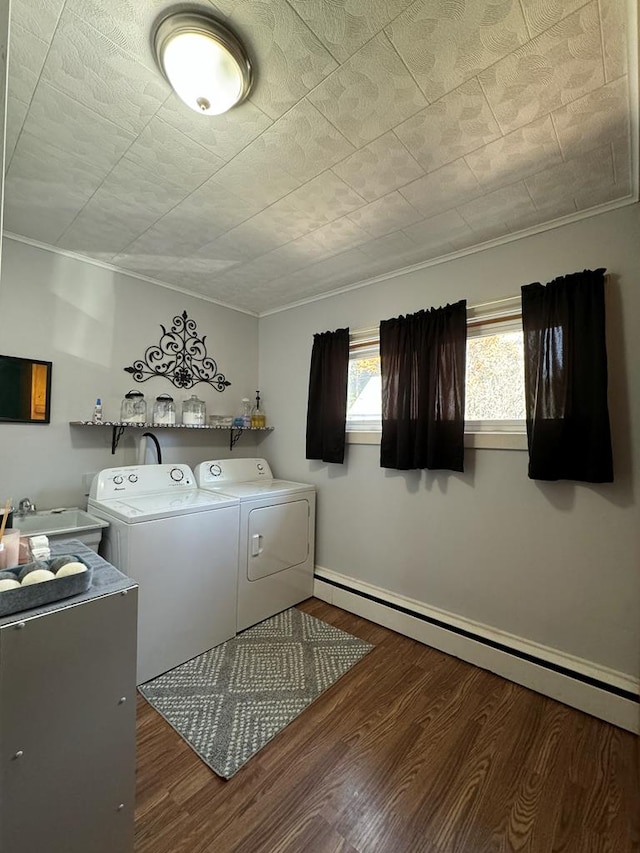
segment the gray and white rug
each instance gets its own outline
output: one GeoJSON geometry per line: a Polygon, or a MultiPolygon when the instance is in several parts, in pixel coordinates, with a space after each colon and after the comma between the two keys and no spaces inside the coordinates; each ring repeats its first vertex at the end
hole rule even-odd
{"type": "Polygon", "coordinates": [[[139,688],[143,696],[187,742],[209,767],[221,777],[228,779],[306,707],[372,649],[372,645],[294,608],[290,608],[145,684],[139,688]]]}

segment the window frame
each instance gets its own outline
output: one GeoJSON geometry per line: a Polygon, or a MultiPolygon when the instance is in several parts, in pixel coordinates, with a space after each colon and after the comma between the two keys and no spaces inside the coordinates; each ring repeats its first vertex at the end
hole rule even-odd
{"type": "MultiPolygon", "coordinates": [[[[520,295],[477,305],[469,308],[467,312],[467,337],[480,337],[497,331],[522,330],[522,311],[520,295]]],[[[522,420],[512,421],[465,421],[465,447],[479,449],[527,450],[526,422],[522,420]]],[[[379,345],[379,327],[373,327],[350,333],[350,359],[352,352],[379,345]]],[[[380,444],[381,436],[381,429],[350,429],[347,420],[346,431],[346,440],[348,444],[380,444]]]]}

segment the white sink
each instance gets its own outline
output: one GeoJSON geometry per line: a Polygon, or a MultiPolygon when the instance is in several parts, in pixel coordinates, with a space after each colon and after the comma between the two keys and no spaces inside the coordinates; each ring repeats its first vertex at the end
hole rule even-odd
{"type": "Polygon", "coordinates": [[[95,518],[85,511],[75,508],[59,512],[43,511],[22,516],[17,513],[14,517],[14,525],[19,528],[23,535],[43,535],[67,533],[95,528],[103,528],[108,526],[108,522],[95,518]]]}
{"type": "Polygon", "coordinates": [[[79,539],[96,551],[102,535],[102,529],[109,526],[108,522],[94,517],[85,511],[78,508],[72,508],[57,512],[43,511],[22,516],[16,513],[14,516],[13,527],[19,529],[22,536],[47,535],[50,539],[69,538],[79,539]]]}

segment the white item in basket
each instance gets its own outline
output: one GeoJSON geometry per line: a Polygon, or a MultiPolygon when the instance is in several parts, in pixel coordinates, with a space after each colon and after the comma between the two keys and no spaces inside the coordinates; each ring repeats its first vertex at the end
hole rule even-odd
{"type": "Polygon", "coordinates": [[[0,579],[0,592],[12,589],[19,588],[20,584],[18,580],[4,579],[0,579]]]}
{"type": "Polygon", "coordinates": [[[22,582],[23,586],[39,583],[55,579],[55,575],[51,571],[44,569],[38,569],[31,572],[25,576],[22,582]]]}
{"type": "Polygon", "coordinates": [[[56,573],[55,577],[58,578],[75,574],[78,574],[87,571],[87,567],[83,564],[79,562],[70,562],[61,567],[56,573]]]}

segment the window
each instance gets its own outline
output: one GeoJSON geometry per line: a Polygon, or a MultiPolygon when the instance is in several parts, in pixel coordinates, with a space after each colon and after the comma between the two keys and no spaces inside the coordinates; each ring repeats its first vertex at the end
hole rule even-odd
{"type": "Polygon", "coordinates": [[[516,298],[479,306],[469,309],[467,328],[466,410],[466,433],[499,432],[525,433],[524,353],[520,298],[516,298]]]}
{"type": "Polygon", "coordinates": [[[350,354],[348,380],[347,419],[347,432],[362,432],[375,433],[377,442],[381,428],[381,385],[378,329],[352,334],[350,340],[350,354]]]}
{"type": "MultiPolygon", "coordinates": [[[[468,314],[465,445],[472,447],[491,447],[509,449],[526,449],[523,334],[522,329],[520,296],[470,308],[468,314]]],[[[347,411],[347,440],[351,443],[379,443],[381,427],[381,385],[378,328],[351,334],[347,411]]]]}

